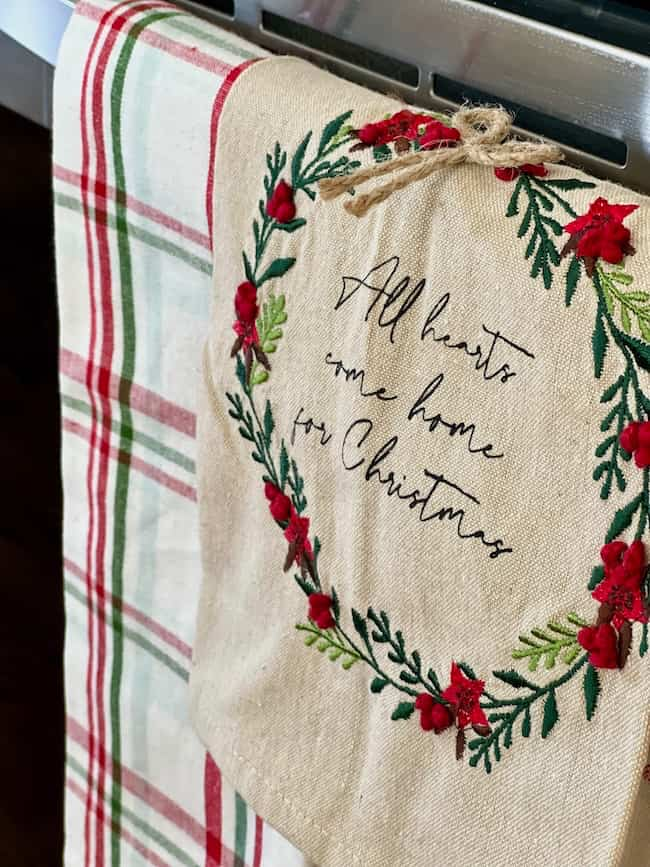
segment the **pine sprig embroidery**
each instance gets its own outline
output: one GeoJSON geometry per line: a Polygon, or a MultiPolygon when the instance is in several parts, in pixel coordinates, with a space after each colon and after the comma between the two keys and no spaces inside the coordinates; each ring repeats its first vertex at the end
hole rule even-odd
{"type": "Polygon", "coordinates": [[[636,326],[643,340],[650,343],[650,293],[643,291],[625,291],[624,287],[630,286],[633,281],[633,277],[620,268],[606,271],[599,265],[595,265],[600,285],[608,311],[613,316],[619,315],[623,331],[629,334],[633,334],[633,320],[636,320],[636,326]]]}
{"type": "Polygon", "coordinates": [[[564,675],[543,686],[538,686],[514,672],[493,672],[494,676],[517,690],[522,690],[523,696],[516,695],[509,699],[498,699],[488,693],[482,707],[489,712],[488,719],[493,727],[489,734],[469,741],[468,746],[471,754],[469,760],[470,766],[476,767],[481,763],[488,774],[492,771],[493,762],[501,761],[503,749],[507,750],[512,747],[517,725],[522,736],[528,738],[532,729],[532,710],[541,703],[541,720],[540,733],[543,740],[549,735],[559,720],[559,712],[557,704],[557,691],[573,677],[587,662],[587,655],[583,654],[564,675]]]}
{"type": "Polygon", "coordinates": [[[304,637],[304,644],[309,647],[313,647],[327,656],[329,660],[335,662],[341,660],[341,665],[344,670],[348,670],[362,658],[352,649],[344,645],[333,631],[320,629],[312,623],[307,624],[296,624],[296,630],[306,633],[304,637]]]}
{"type": "Polygon", "coordinates": [[[529,635],[525,634],[519,635],[519,640],[523,647],[513,650],[512,657],[516,660],[528,659],[528,669],[532,672],[536,671],[541,662],[546,670],[554,668],[559,658],[564,665],[571,665],[582,650],[577,638],[577,631],[574,627],[582,628],[590,624],[574,613],[568,613],[566,617],[570,627],[556,621],[549,621],[545,629],[533,628],[529,635]]]}

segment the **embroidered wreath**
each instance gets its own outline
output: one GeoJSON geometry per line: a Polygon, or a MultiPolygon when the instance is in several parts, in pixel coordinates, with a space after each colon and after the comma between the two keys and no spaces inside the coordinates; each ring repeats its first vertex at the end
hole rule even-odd
{"type": "Polygon", "coordinates": [[[558,722],[557,694],[581,672],[587,720],[594,716],[601,688],[599,669],[622,669],[630,653],[633,623],[642,624],[639,655],[647,654],[650,578],[641,538],[650,520],[650,400],[641,387],[638,370],[650,371],[650,293],[630,289],[633,279],[622,267],[625,256],[635,253],[624,220],[638,206],[613,204],[597,197],[585,215],[577,215],[564,194],[595,185],[583,180],[550,178],[543,164],[494,169],[498,179],[515,183],[505,216],[520,219],[517,238],[528,238],[524,256],[531,261],[530,274],[549,288],[563,257],[571,257],[564,277],[566,306],[571,306],[583,269],[597,297],[597,309],[592,342],[595,377],[600,380],[609,346],[620,351],[626,371],[605,387],[600,400],[607,410],[600,427],[604,437],[596,449],[597,465],[592,476],[600,485],[600,498],[607,500],[614,484],[624,493],[630,476],[637,486],[628,503],[615,513],[587,587],[600,605],[593,623],[572,613],[521,636],[511,656],[530,670],[564,668],[562,673],[542,686],[513,669],[492,671],[492,677],[512,690],[503,698],[491,693],[466,662],[452,661],[448,685],[410,649],[384,610],[344,611],[333,583],[324,587],[319,566],[320,540],[311,534],[304,480],[283,439],[277,445],[272,405],[266,400],[262,411],[253,396],[272,371],[269,356],[276,352],[287,319],[285,295],[261,291],[270,280],[278,281],[295,265],[295,258],[268,258],[271,242],[278,232],[295,232],[307,223],[302,211],[321,180],[352,172],[361,164],[340,151],[372,148],[374,160],[382,161],[411,150],[457,146],[461,136],[446,116],[402,111],[356,130],[349,124],[350,110],[325,125],[311,160],[312,132],[308,132],[290,159],[278,142],[268,155],[264,189],[252,227],[253,253],[242,252],[245,281],[236,288],[233,356],[241,392],[227,393],[230,414],[260,467],[270,514],[287,542],[284,572],[294,571],[295,582],[308,599],[307,622],[296,624],[306,643],[348,669],[360,662],[372,669],[371,693],[394,689],[400,698],[390,718],[407,721],[417,710],[422,729],[439,734],[453,728],[457,759],[468,749],[470,766],[482,765],[487,773],[512,744],[516,728],[525,739],[531,735],[533,709],[541,706],[541,737],[546,739],[558,722]],[[629,546],[618,538],[636,521],[635,539],[629,546]],[[624,465],[633,455],[638,471],[624,472],[624,465]],[[564,233],[569,238],[560,250],[556,242],[564,233]]]}

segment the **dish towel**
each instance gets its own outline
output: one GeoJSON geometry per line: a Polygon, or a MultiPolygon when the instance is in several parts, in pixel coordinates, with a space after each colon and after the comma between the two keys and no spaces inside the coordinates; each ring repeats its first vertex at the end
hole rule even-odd
{"type": "Polygon", "coordinates": [[[193,722],[221,769],[253,807],[322,867],[501,867],[506,863],[532,867],[639,867],[650,863],[647,783],[643,779],[649,736],[648,574],[650,499],[650,201],[563,164],[554,145],[516,142],[503,110],[464,107],[451,117],[421,112],[343,81],[298,59],[273,58],[249,66],[235,82],[221,116],[215,163],[214,235],[218,252],[199,421],[199,489],[204,575],[191,684],[193,722]]]}
{"type": "Polygon", "coordinates": [[[231,788],[190,727],[188,712],[188,681],[200,578],[196,476],[195,412],[201,346],[206,330],[212,271],[211,202],[213,153],[230,87],[261,51],[162,2],[78,2],[61,49],[56,75],[54,113],[54,185],[61,344],[65,533],[67,745],[66,867],[124,867],[146,863],[169,867],[298,867],[304,860],[257,817],[231,788]]]}

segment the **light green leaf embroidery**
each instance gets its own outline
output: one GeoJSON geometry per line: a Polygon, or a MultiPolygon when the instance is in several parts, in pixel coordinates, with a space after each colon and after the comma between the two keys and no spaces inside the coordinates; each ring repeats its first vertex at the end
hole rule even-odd
{"type": "Polygon", "coordinates": [[[327,656],[329,660],[334,662],[340,660],[343,669],[348,670],[362,658],[355,650],[342,643],[333,630],[322,630],[311,622],[307,624],[296,624],[295,629],[305,633],[304,642],[306,646],[313,647],[327,656]]]}
{"type": "Polygon", "coordinates": [[[517,660],[528,659],[528,669],[532,672],[536,671],[541,661],[546,669],[553,669],[558,659],[565,665],[571,665],[582,650],[577,639],[577,629],[570,626],[581,628],[587,626],[588,622],[573,613],[569,613],[565,618],[571,626],[554,621],[548,621],[546,630],[537,628],[532,629],[530,635],[525,634],[519,635],[519,640],[523,647],[513,650],[512,657],[517,660]]]}
{"type": "Polygon", "coordinates": [[[630,286],[634,278],[619,267],[607,272],[598,264],[596,268],[600,285],[609,313],[615,317],[618,313],[623,331],[628,334],[633,334],[633,321],[636,320],[636,326],[643,340],[650,343],[650,293],[643,291],[625,291],[624,287],[630,286]]]}

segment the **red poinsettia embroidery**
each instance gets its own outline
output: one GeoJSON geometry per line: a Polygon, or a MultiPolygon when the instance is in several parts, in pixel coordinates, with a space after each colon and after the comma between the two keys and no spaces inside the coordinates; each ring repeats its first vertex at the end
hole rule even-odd
{"type": "Polygon", "coordinates": [[[485,685],[483,681],[466,676],[456,662],[452,662],[450,677],[451,684],[440,694],[443,701],[436,700],[429,692],[422,693],[416,698],[415,707],[420,713],[420,725],[424,731],[434,731],[437,735],[455,723],[457,731],[456,744],[456,758],[461,759],[465,748],[465,729],[470,725],[480,736],[486,736],[490,731],[488,720],[480,704],[485,685]]]}
{"type": "Polygon", "coordinates": [[[485,685],[484,681],[466,677],[456,663],[452,662],[450,678],[451,684],[442,693],[442,698],[449,702],[456,719],[459,728],[464,728],[468,726],[489,728],[487,717],[479,704],[485,685]]]}
{"type": "Polygon", "coordinates": [[[601,551],[601,556],[605,571],[605,577],[592,594],[593,598],[608,606],[611,611],[611,622],[619,630],[625,621],[648,622],[646,604],[641,591],[641,584],[645,575],[646,567],[644,545],[639,539],[630,546],[620,540],[605,545],[601,551]]]}
{"type": "Polygon", "coordinates": [[[497,178],[503,181],[511,181],[522,174],[532,175],[538,177],[545,177],[548,173],[548,169],[542,164],[524,164],[518,167],[496,167],[493,172],[497,178]]]}
{"type": "Polygon", "coordinates": [[[429,115],[412,112],[408,109],[404,109],[384,120],[367,124],[352,133],[360,140],[350,150],[357,150],[372,146],[376,147],[394,142],[398,152],[408,147],[407,142],[415,140],[419,142],[420,147],[428,149],[437,146],[447,146],[451,145],[460,139],[460,133],[456,128],[447,126],[429,115]]]}
{"type": "Polygon", "coordinates": [[[453,723],[454,719],[452,712],[447,705],[435,700],[430,693],[426,692],[419,695],[415,702],[415,707],[420,713],[420,725],[424,731],[433,731],[438,734],[445,730],[453,723]]]}
{"type": "Polygon", "coordinates": [[[294,192],[292,187],[283,180],[280,180],[268,201],[266,208],[267,214],[272,217],[279,223],[285,224],[291,222],[294,218],[296,214],[296,208],[294,200],[294,192]]]}
{"type": "Polygon", "coordinates": [[[233,358],[240,350],[244,349],[247,381],[250,374],[254,354],[257,359],[266,369],[270,371],[270,364],[266,355],[259,344],[259,337],[256,326],[256,320],[259,310],[257,299],[257,289],[251,281],[245,281],[238,286],[235,296],[234,306],[237,318],[232,327],[237,336],[230,353],[233,358]]]}
{"type": "Polygon", "coordinates": [[[288,571],[294,562],[304,570],[312,571],[312,547],[308,537],[310,521],[308,517],[300,517],[293,507],[288,525],[284,532],[285,539],[290,543],[283,571],[288,571]]]}
{"type": "Polygon", "coordinates": [[[615,541],[604,546],[601,551],[605,577],[591,595],[600,603],[597,624],[580,629],[577,640],[589,653],[589,663],[598,668],[622,668],[626,662],[632,638],[631,623],[635,621],[643,623],[648,622],[647,601],[644,596],[643,585],[647,569],[643,543],[638,539],[629,546],[624,541],[615,541]]]}
{"type": "Polygon", "coordinates": [[[620,436],[620,443],[623,448],[627,452],[634,455],[636,465],[640,468],[645,468],[650,466],[650,421],[643,422],[632,422],[624,429],[620,436]]]}
{"type": "Polygon", "coordinates": [[[335,624],[335,620],[331,611],[332,602],[332,598],[328,595],[320,593],[313,593],[308,596],[309,608],[308,618],[313,622],[321,629],[327,629],[332,628],[335,624]]]}
{"type": "Polygon", "coordinates": [[[583,259],[588,276],[592,276],[597,258],[602,258],[607,262],[615,264],[621,262],[624,256],[636,252],[630,242],[630,230],[621,222],[639,206],[635,205],[611,204],[604,198],[599,196],[590,206],[587,214],[580,216],[566,225],[563,230],[571,235],[560,254],[564,256],[574,251],[577,257],[583,259]]]}

